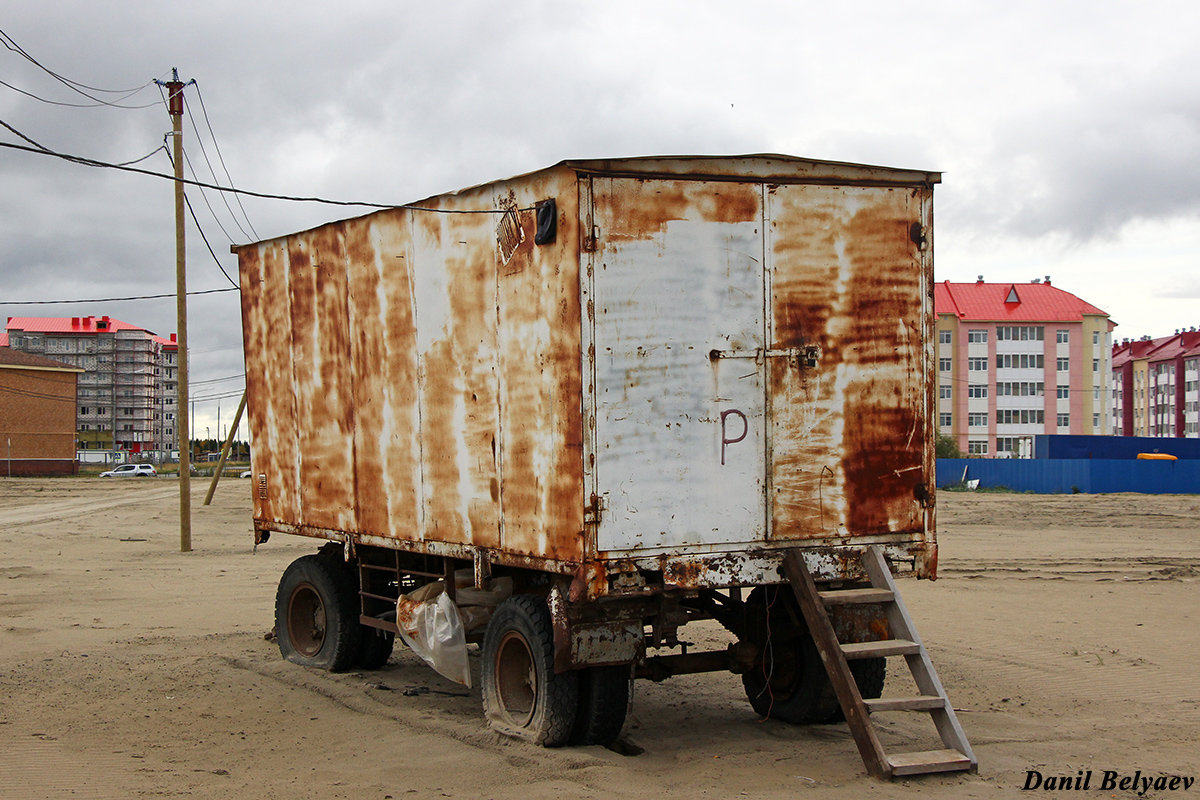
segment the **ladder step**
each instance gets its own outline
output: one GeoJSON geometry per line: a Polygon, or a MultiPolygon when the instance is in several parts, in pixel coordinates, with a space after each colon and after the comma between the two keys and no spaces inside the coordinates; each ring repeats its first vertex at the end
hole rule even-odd
{"type": "Polygon", "coordinates": [[[889,711],[928,711],[946,708],[946,698],[934,695],[922,695],[920,696],[871,699],[864,699],[864,703],[870,713],[889,711]]]}
{"type": "Polygon", "coordinates": [[[897,639],[887,639],[878,641],[855,643],[843,643],[841,648],[846,659],[858,659],[917,654],[920,650],[920,645],[909,640],[897,639]]]}
{"type": "Polygon", "coordinates": [[[971,770],[971,759],[956,749],[939,750],[888,755],[887,759],[894,776],[955,771],[971,770]]]}
{"type": "Polygon", "coordinates": [[[823,591],[818,593],[823,602],[827,606],[854,604],[870,604],[889,603],[894,601],[894,595],[891,590],[874,588],[823,591]]]}

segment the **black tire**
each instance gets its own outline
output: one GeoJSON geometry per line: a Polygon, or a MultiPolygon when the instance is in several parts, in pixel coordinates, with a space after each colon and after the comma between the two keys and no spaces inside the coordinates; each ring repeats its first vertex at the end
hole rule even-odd
{"type": "MultiPolygon", "coordinates": [[[[743,675],[744,688],[754,710],[762,716],[794,724],[821,724],[843,721],[844,715],[817,648],[806,628],[797,629],[793,626],[789,636],[764,648],[763,663],[743,675]]],[[[786,587],[756,587],[747,600],[748,614],[786,615],[782,619],[796,619],[803,626],[803,617],[791,591],[786,587]]],[[[849,666],[863,699],[871,699],[881,696],[886,674],[886,658],[851,660],[849,666]]],[[[762,630],[766,631],[770,625],[763,625],[762,630]]]]}
{"type": "Polygon", "coordinates": [[[309,555],[297,559],[285,571],[280,581],[276,598],[276,639],[283,658],[297,664],[337,672],[352,668],[359,657],[360,630],[357,592],[350,575],[336,563],[321,555],[309,555]]]}
{"type": "Polygon", "coordinates": [[[575,724],[570,740],[572,745],[611,745],[618,737],[624,725],[632,695],[632,664],[591,667],[579,670],[579,703],[575,724]]]}
{"type": "MultiPolygon", "coordinates": [[[[851,673],[855,679],[862,699],[873,699],[881,697],[886,677],[886,658],[876,658],[853,660],[848,662],[851,673]]],[[[825,721],[829,723],[841,722],[846,719],[840,705],[836,711],[825,721]]]]}
{"type": "Polygon", "coordinates": [[[839,709],[838,701],[814,642],[806,630],[787,642],[770,645],[767,649],[762,663],[743,675],[743,685],[752,706],[758,715],[797,725],[819,723],[829,720],[839,709]]]}
{"type": "Polygon", "coordinates": [[[383,667],[388,661],[393,651],[395,637],[393,633],[372,627],[360,626],[360,639],[358,655],[356,662],[358,667],[365,670],[374,670],[383,667]]]}
{"type": "Polygon", "coordinates": [[[490,725],[499,732],[546,747],[557,747],[569,743],[577,715],[579,699],[579,677],[577,672],[555,673],[554,668],[552,623],[545,599],[530,595],[517,595],[507,599],[497,607],[487,627],[482,648],[482,693],[484,710],[490,725]]]}

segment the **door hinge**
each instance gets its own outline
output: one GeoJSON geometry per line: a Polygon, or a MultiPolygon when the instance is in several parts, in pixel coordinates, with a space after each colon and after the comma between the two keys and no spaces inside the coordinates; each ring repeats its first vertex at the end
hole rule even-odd
{"type": "Polygon", "coordinates": [[[601,522],[603,503],[603,499],[599,496],[593,493],[589,502],[584,509],[584,520],[585,524],[597,524],[601,522]]]}

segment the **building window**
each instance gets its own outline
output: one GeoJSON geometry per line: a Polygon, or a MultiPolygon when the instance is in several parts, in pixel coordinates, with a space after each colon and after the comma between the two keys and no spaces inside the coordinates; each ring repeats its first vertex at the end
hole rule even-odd
{"type": "Polygon", "coordinates": [[[939,427],[948,427],[952,426],[952,413],[939,413],[939,427]]]}
{"type": "Polygon", "coordinates": [[[1100,342],[1100,333],[1097,331],[1093,331],[1093,344],[1097,346],[1100,342]]]}
{"type": "Polygon", "coordinates": [[[1018,453],[1020,448],[1021,437],[997,437],[996,442],[996,449],[997,453],[1005,452],[1018,453]]]}
{"type": "Polygon", "coordinates": [[[85,415],[89,414],[89,407],[81,406],[79,409],[79,414],[81,415],[85,415]]]}
{"type": "Polygon", "coordinates": [[[968,370],[977,371],[987,371],[988,367],[988,360],[985,356],[981,358],[968,358],[968,370]]]}
{"type": "Polygon", "coordinates": [[[948,330],[940,330],[939,333],[939,343],[942,344],[947,344],[947,345],[952,343],[952,332],[948,330]]]}
{"type": "Polygon", "coordinates": [[[943,385],[939,387],[939,395],[940,399],[952,399],[952,387],[948,385],[943,385]]]}
{"type": "Polygon", "coordinates": [[[968,343],[987,343],[987,331],[978,329],[968,330],[968,343]]]}
{"type": "Polygon", "coordinates": [[[1065,427],[1069,427],[1070,423],[1070,417],[1069,413],[1058,413],[1057,416],[1057,426],[1061,428],[1065,427]]]}
{"type": "Polygon", "coordinates": [[[1044,410],[1038,409],[997,409],[996,414],[997,425],[1026,425],[1035,424],[1040,425],[1044,424],[1044,410]]]}
{"type": "Polygon", "coordinates": [[[1100,362],[1098,358],[1093,358],[1093,372],[1099,371],[1100,362]]]}
{"type": "Polygon", "coordinates": [[[997,354],[997,368],[1026,369],[1044,369],[1044,355],[1040,354],[997,354]]]}
{"type": "Polygon", "coordinates": [[[1069,371],[1069,358],[1057,358],[1057,371],[1061,372],[1065,372],[1069,371]]]}
{"type": "Polygon", "coordinates": [[[1093,422],[1092,424],[1094,429],[1098,429],[1100,426],[1100,413],[1093,413],[1093,422]]]}
{"type": "Polygon", "coordinates": [[[988,395],[988,386],[985,384],[976,384],[974,385],[969,385],[968,390],[968,396],[972,398],[986,398],[988,395]]]}
{"type": "Polygon", "coordinates": [[[970,440],[968,443],[968,453],[974,455],[986,455],[988,452],[988,442],[985,440],[970,440]]]}
{"type": "Polygon", "coordinates": [[[1057,344],[1065,344],[1069,343],[1069,331],[1064,329],[1057,329],[1057,344]]]}
{"type": "Polygon", "coordinates": [[[997,340],[1032,341],[1042,341],[1044,338],[1044,327],[1038,326],[997,326],[997,340]]]}
{"type": "Polygon", "coordinates": [[[968,416],[968,427],[987,427],[988,423],[988,413],[970,413],[968,416]]]}
{"type": "Polygon", "coordinates": [[[952,369],[952,359],[948,358],[939,359],[939,371],[944,372],[950,372],[952,369]]]}
{"type": "Polygon", "coordinates": [[[996,392],[997,396],[1044,396],[1044,382],[998,382],[996,385],[996,392]]]}
{"type": "Polygon", "coordinates": [[[1069,386],[1061,384],[1057,386],[1057,399],[1069,399],[1069,386]]]}

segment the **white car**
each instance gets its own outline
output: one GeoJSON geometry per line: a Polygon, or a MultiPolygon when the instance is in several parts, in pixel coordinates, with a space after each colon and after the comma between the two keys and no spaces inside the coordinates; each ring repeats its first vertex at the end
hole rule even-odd
{"type": "Polygon", "coordinates": [[[155,467],[149,464],[124,464],[112,470],[101,473],[99,477],[122,477],[155,476],[157,473],[155,467]]]}

